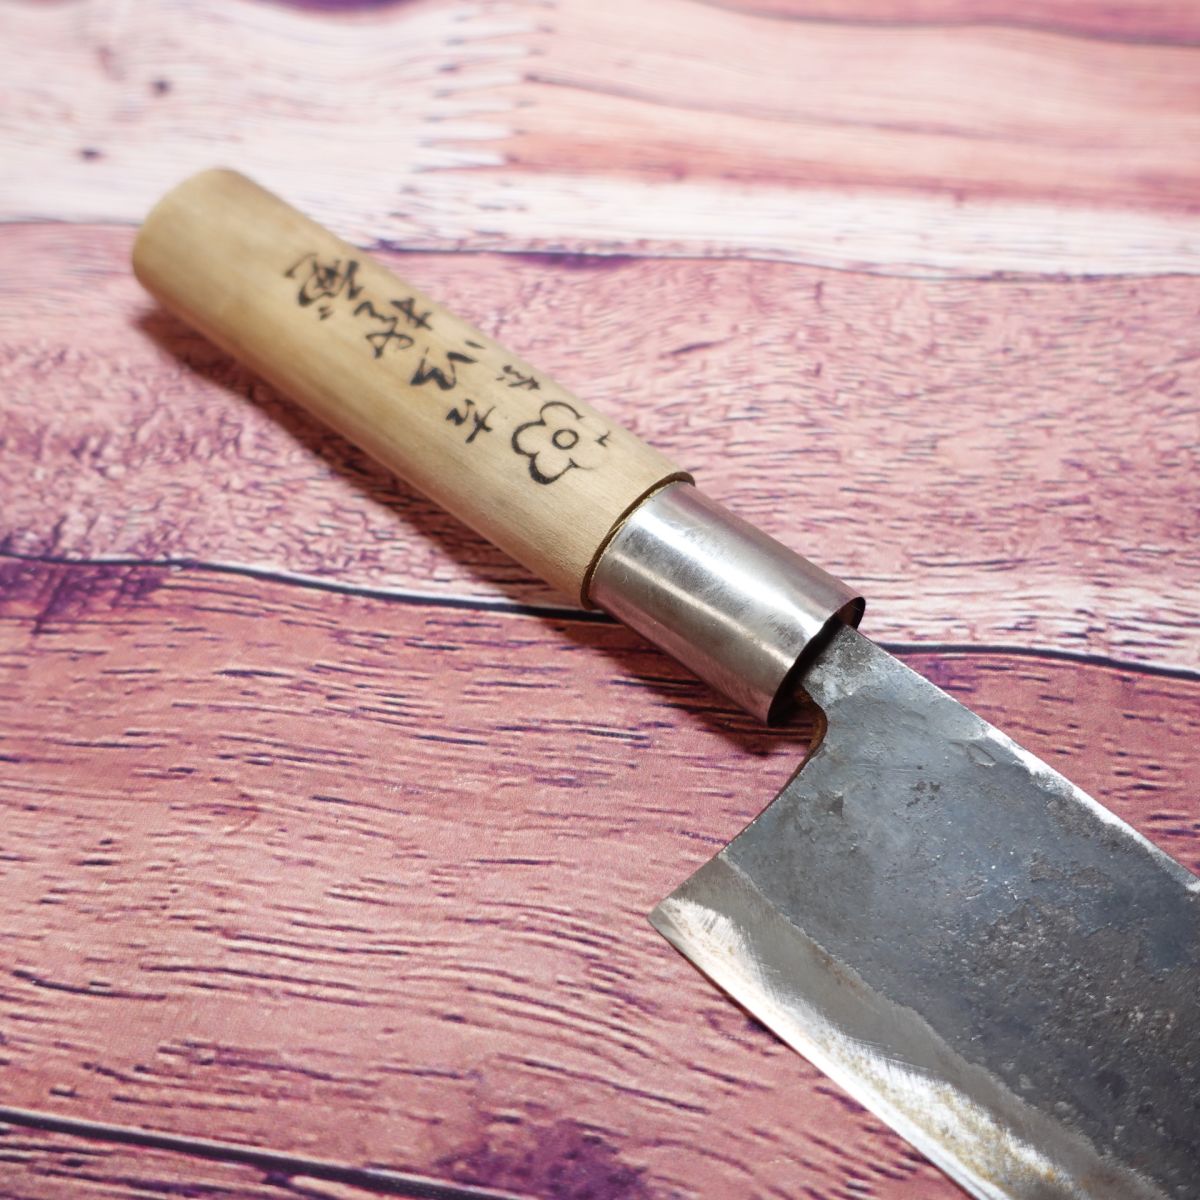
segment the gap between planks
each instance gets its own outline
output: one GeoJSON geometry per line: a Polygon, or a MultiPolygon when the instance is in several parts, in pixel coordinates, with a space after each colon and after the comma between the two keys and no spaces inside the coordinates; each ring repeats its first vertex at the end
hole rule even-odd
{"type": "MultiPolygon", "coordinates": [[[[0,550],[0,559],[69,568],[101,568],[158,569],[221,575],[257,580],[317,591],[413,606],[484,612],[590,624],[617,624],[614,618],[604,611],[567,606],[527,604],[512,600],[364,585],[246,564],[209,562],[188,558],[141,559],[125,556],[78,558],[50,555],[28,555],[0,550]]],[[[1200,681],[1200,668],[1144,662],[1095,653],[1035,645],[1017,646],[1002,643],[933,641],[901,641],[872,639],[881,648],[896,656],[915,654],[1005,656],[1076,664],[1137,675],[1186,681],[1200,681]]]]}
{"type": "Polygon", "coordinates": [[[107,1143],[169,1152],[211,1161],[252,1166],[293,1181],[318,1179],[374,1193],[410,1197],[416,1200],[528,1200],[514,1193],[466,1184],[452,1183],[382,1168],[357,1166],[217,1140],[170,1134],[144,1128],[61,1117],[50,1113],[0,1106],[0,1132],[8,1125],[107,1143]]]}

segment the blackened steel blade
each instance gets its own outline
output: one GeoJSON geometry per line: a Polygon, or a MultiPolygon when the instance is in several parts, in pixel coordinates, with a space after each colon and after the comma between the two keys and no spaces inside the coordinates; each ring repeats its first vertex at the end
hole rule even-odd
{"type": "Polygon", "coordinates": [[[979,1198],[1193,1200],[1200,1195],[1200,880],[1034,756],[851,629],[840,630],[805,677],[804,689],[824,713],[828,728],[816,749],[757,821],[653,911],[654,926],[736,999],[979,1198]]]}

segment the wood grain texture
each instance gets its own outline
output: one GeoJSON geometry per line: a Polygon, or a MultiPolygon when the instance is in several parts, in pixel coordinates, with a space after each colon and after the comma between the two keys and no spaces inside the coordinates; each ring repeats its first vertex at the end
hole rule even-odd
{"type": "Polygon", "coordinates": [[[182,176],[224,159],[358,243],[378,239],[415,248],[559,249],[759,257],[900,273],[1048,272],[1144,274],[1200,271],[1198,45],[1147,42],[1124,10],[1094,11],[1100,37],[995,25],[800,20],[689,0],[594,5],[585,0],[394,4],[335,16],[227,0],[200,7],[178,0],[138,13],[90,0],[56,5],[13,5],[3,15],[11,65],[0,125],[11,161],[0,183],[0,216],[137,222],[153,201],[182,176]]]}
{"type": "Polygon", "coordinates": [[[170,1135],[140,1127],[120,1126],[0,1106],[0,1198],[10,1200],[55,1200],[67,1193],[89,1200],[93,1197],[179,1195],[198,1200],[234,1196],[266,1200],[361,1200],[380,1194],[408,1197],[412,1200],[525,1200],[517,1193],[379,1168],[333,1163],[236,1143],[170,1135]]]}
{"type": "Polygon", "coordinates": [[[1200,13],[1186,0],[1129,0],[1123,3],[1090,3],[1079,0],[974,0],[968,5],[959,0],[703,0],[718,8],[755,15],[768,15],[796,21],[829,21],[899,25],[988,25],[1039,29],[1050,32],[1082,34],[1117,41],[1184,43],[1200,41],[1200,13]]]}
{"type": "MultiPolygon", "coordinates": [[[[236,1165],[195,1161],[186,1157],[127,1147],[114,1148],[60,1135],[0,1126],[0,1196],[5,1200],[58,1200],[67,1195],[84,1200],[105,1200],[124,1195],[183,1195],[196,1200],[227,1200],[231,1195],[251,1200],[295,1200],[303,1194],[288,1181],[265,1180],[261,1171],[236,1165]]],[[[315,1189],[307,1195],[339,1195],[315,1189]]],[[[362,1200],[371,1193],[359,1190],[354,1200],[362,1200]]]]}
{"type": "MultiPolygon", "coordinates": [[[[296,1153],[516,1187],[517,1164],[538,1160],[547,1172],[582,1154],[628,1181],[609,1196],[795,1195],[799,1180],[815,1197],[955,1196],[955,1189],[674,956],[644,921],[648,907],[735,832],[785,778],[801,746],[797,733],[758,731],[619,626],[413,605],[200,572],[7,564],[0,613],[0,712],[4,841],[0,1092],[7,1104],[286,1148],[296,1153]]],[[[909,661],[1040,753],[1194,869],[1200,865],[1194,745],[1200,730],[1200,684],[1036,660],[914,654],[909,661]]],[[[555,1194],[547,1175],[530,1182],[532,1195],[555,1194]]]]}
{"type": "Polygon", "coordinates": [[[874,636],[941,646],[904,657],[1070,776],[1194,870],[1200,868],[1200,560],[1197,556],[1200,216],[1197,11],[1177,2],[889,0],[419,1],[379,4],[12,2],[0,9],[6,67],[0,90],[0,835],[0,1106],[118,1126],[116,1139],[0,1129],[0,1197],[187,1195],[362,1200],[377,1184],[193,1154],[205,1137],[268,1148],[292,1159],[407,1171],[548,1200],[731,1200],[749,1195],[828,1200],[953,1200],[958,1190],[699,977],[646,926],[644,911],[739,829],[795,765],[805,731],[762,733],[624,630],[581,614],[151,306],[127,273],[131,229],[165,188],[214,161],[240,167],[415,281],[697,472],[710,492],[867,590],[874,636]],[[179,1134],[181,1145],[148,1149],[146,1129],[179,1134]]]}
{"type": "MultiPolygon", "coordinates": [[[[1195,336],[1200,288],[1193,280],[994,282],[903,281],[762,263],[561,260],[467,255],[384,255],[388,263],[691,471],[710,493],[868,594],[868,631],[880,639],[1049,648],[1185,670],[1200,662],[1200,548],[1194,535],[1200,503],[1200,349],[1195,336]]],[[[0,230],[0,247],[23,268],[0,279],[0,378],[7,396],[0,455],[10,485],[0,516],[0,548],[20,554],[77,559],[206,560],[418,595],[474,597],[497,603],[569,603],[252,378],[195,334],[157,311],[126,270],[130,238],[124,231],[28,226],[0,230]]]]}
{"type": "Polygon", "coordinates": [[[509,162],[548,171],[629,172],[642,177],[739,179],[789,187],[852,186],[916,188],[959,198],[1022,196],[1107,207],[1184,208],[1195,201],[1200,168],[1189,150],[1197,140],[1200,52],[1190,47],[1122,44],[1059,37],[1022,29],[788,23],[682,0],[662,0],[640,12],[635,34],[622,5],[559,4],[520,94],[532,99],[507,150],[509,162]],[[1037,80],[1037,104],[1016,82],[1037,80]],[[755,71],[754,88],[746,88],[745,72],[755,71]]]}

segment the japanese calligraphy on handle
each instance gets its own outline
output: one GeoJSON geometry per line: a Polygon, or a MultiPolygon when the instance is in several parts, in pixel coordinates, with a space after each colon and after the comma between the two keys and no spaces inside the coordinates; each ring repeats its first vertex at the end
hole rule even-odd
{"type": "Polygon", "coordinates": [[[276,386],[561,590],[585,600],[590,570],[609,537],[642,498],[673,480],[689,478],[668,460],[393,273],[239,174],[217,169],[191,178],[162,199],[145,221],[134,248],[134,269],[142,283],[163,303],[276,386]]]}

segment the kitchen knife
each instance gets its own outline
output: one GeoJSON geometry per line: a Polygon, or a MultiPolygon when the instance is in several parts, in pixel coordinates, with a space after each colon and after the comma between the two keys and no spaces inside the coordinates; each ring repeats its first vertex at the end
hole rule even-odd
{"type": "Polygon", "coordinates": [[[763,721],[783,719],[797,690],[821,711],[821,736],[794,776],[758,820],[654,910],[654,925],[735,998],[979,1197],[1193,1200],[1200,1188],[1200,881],[1068,781],[855,631],[863,603],[852,589],[737,518],[696,489],[689,475],[417,290],[242,176],[218,169],[187,180],[150,213],[133,247],[137,277],[166,306],[564,592],[625,620],[763,721]]]}

